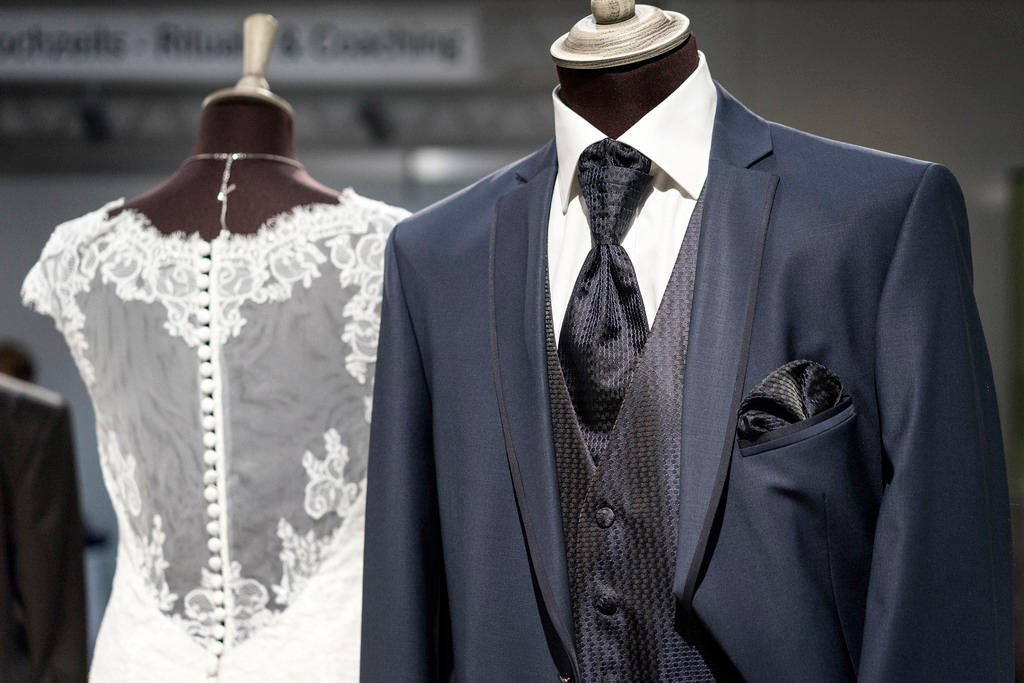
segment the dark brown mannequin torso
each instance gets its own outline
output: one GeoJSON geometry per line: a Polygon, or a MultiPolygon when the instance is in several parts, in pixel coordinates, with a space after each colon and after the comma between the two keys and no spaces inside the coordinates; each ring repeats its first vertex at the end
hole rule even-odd
{"type": "Polygon", "coordinates": [[[618,138],[675,90],[693,73],[699,63],[695,36],[691,35],[684,43],[665,54],[643,62],[605,69],[576,69],[556,66],[560,85],[559,96],[568,107],[583,117],[610,138],[618,138]]]}
{"type": "MultiPolygon", "coordinates": [[[[232,233],[253,233],[269,219],[298,205],[337,202],[338,193],[318,183],[304,169],[278,161],[251,158],[238,160],[232,163],[230,183],[236,187],[229,195],[225,223],[232,233]]],[[[221,203],[218,197],[226,161],[221,159],[201,159],[186,162],[167,180],[152,190],[125,203],[124,208],[139,211],[162,233],[199,233],[203,239],[212,239],[221,232],[221,203]]],[[[212,103],[203,113],[192,154],[231,153],[270,154],[295,159],[292,117],[285,111],[270,103],[251,98],[237,98],[212,103]]]]}

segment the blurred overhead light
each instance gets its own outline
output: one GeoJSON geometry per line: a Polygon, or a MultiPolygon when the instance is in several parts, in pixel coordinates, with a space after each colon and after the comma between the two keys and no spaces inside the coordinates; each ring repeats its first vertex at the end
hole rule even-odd
{"type": "Polygon", "coordinates": [[[520,150],[484,149],[468,149],[433,147],[425,147],[412,151],[409,156],[409,174],[414,180],[424,183],[433,183],[472,182],[508,164],[522,156],[520,150]]]}

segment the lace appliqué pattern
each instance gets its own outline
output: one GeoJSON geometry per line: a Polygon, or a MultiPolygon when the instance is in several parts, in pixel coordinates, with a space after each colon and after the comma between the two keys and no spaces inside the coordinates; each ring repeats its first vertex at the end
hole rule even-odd
{"type": "MultiPolygon", "coordinates": [[[[302,462],[308,478],[304,507],[310,518],[317,520],[332,512],[338,516],[339,524],[330,534],[319,538],[312,528],[304,534],[297,532],[291,523],[283,518],[278,521],[277,535],[281,542],[280,558],[282,567],[281,581],[271,586],[275,601],[270,601],[270,591],[259,581],[243,577],[239,563],[232,561],[224,587],[231,593],[233,631],[230,635],[233,646],[240,644],[274,619],[276,614],[290,605],[339,544],[344,542],[347,529],[343,523],[354,513],[365,488],[365,479],[357,482],[346,480],[344,470],[349,461],[348,451],[338,431],[332,428],[324,434],[325,456],[321,461],[310,450],[303,453],[302,462]]],[[[173,616],[197,642],[210,649],[218,639],[216,611],[224,606],[217,603],[218,587],[215,574],[202,567],[201,586],[190,591],[184,598],[184,615],[173,616]]]]}
{"type": "Polygon", "coordinates": [[[77,295],[87,290],[95,275],[98,262],[93,258],[83,258],[78,249],[80,243],[90,241],[101,228],[104,216],[117,202],[106,205],[100,209],[59,225],[48,239],[40,259],[31,269],[24,282],[21,291],[23,302],[40,313],[51,316],[55,321],[57,329],[64,334],[72,356],[86,385],[91,386],[95,379],[95,369],[86,354],[88,344],[83,333],[85,317],[76,300],[77,295]]]}
{"type": "Polygon", "coordinates": [[[329,512],[334,512],[341,518],[345,518],[360,492],[360,484],[345,480],[344,470],[349,461],[348,448],[342,444],[341,437],[337,430],[332,428],[324,436],[326,454],[324,460],[319,460],[309,451],[304,452],[302,463],[309,480],[305,489],[304,509],[312,519],[319,520],[329,512]]]}
{"type": "MultiPolygon", "coordinates": [[[[383,255],[388,232],[406,213],[345,189],[336,204],[304,204],[271,219],[251,236],[223,232],[211,242],[216,258],[210,277],[215,278],[221,302],[215,311],[221,344],[239,333],[246,322],[240,311],[243,304],[286,301],[296,285],[310,287],[329,258],[339,272],[340,286],[357,290],[342,312],[348,320],[341,336],[351,349],[345,365],[352,376],[364,384],[376,354],[376,339],[380,321],[383,255]]],[[[55,318],[88,385],[93,382],[96,373],[86,354],[88,346],[82,331],[86,319],[75,298],[88,289],[98,273],[103,283],[112,284],[122,301],[159,302],[167,311],[166,332],[194,347],[201,345],[199,316],[202,306],[196,281],[199,235],[161,234],[143,214],[127,209],[110,218],[107,214],[123,206],[123,199],[57,227],[22,287],[23,302],[55,318]]]]}
{"type": "MultiPolygon", "coordinates": [[[[264,585],[255,580],[242,577],[240,563],[232,562],[227,573],[225,589],[231,593],[233,633],[232,642],[239,645],[272,619],[272,615],[267,609],[269,594],[264,585]]],[[[184,617],[175,614],[175,620],[183,623],[186,632],[207,649],[212,649],[219,640],[218,628],[221,624],[215,613],[224,606],[216,600],[220,591],[217,581],[218,574],[210,571],[204,567],[201,571],[201,586],[189,592],[184,599],[184,617]]]]}
{"type": "MultiPolygon", "coordinates": [[[[165,536],[161,515],[154,514],[148,535],[135,528],[134,524],[122,523],[120,527],[122,543],[146,593],[153,599],[160,610],[166,613],[172,612],[179,597],[170,590],[166,577],[166,569],[170,566],[164,555],[165,536]]],[[[131,518],[139,522],[142,511],[142,501],[136,477],[137,462],[133,455],[123,451],[113,431],[98,425],[97,429],[101,468],[115,508],[123,522],[127,522],[131,518]]]]}
{"type": "Polygon", "coordinates": [[[325,541],[317,538],[312,528],[305,534],[299,534],[287,520],[280,519],[277,532],[283,546],[280,555],[282,566],[282,577],[280,583],[272,586],[277,604],[283,607],[290,604],[321,565],[325,558],[334,535],[325,541]]]}
{"type": "Polygon", "coordinates": [[[166,579],[166,569],[170,566],[165,558],[163,549],[166,536],[163,530],[162,517],[154,514],[150,536],[143,544],[141,556],[136,562],[142,576],[145,585],[150,588],[152,596],[156,599],[157,605],[162,612],[168,613],[172,611],[178,600],[178,595],[171,592],[166,579]]]}
{"type": "MultiPolygon", "coordinates": [[[[334,513],[342,523],[351,517],[365,489],[365,478],[359,481],[351,481],[346,478],[345,468],[349,461],[348,448],[343,444],[339,432],[333,428],[324,433],[325,457],[321,461],[309,451],[304,452],[302,463],[308,478],[304,508],[311,519],[318,520],[330,513],[334,513]]],[[[326,537],[318,538],[313,529],[301,535],[286,519],[280,519],[277,532],[282,544],[280,556],[283,570],[281,582],[273,587],[277,604],[288,606],[329,555],[347,528],[342,524],[326,537]]]]}
{"type": "Polygon", "coordinates": [[[120,506],[134,517],[140,516],[141,511],[141,495],[136,479],[137,462],[134,455],[123,453],[114,431],[101,427],[98,431],[98,442],[101,467],[105,475],[111,495],[120,506]]]}
{"type": "Polygon", "coordinates": [[[346,359],[346,370],[362,383],[366,383],[368,370],[376,358],[378,333],[380,324],[380,303],[382,299],[384,255],[388,233],[391,226],[381,220],[367,224],[368,231],[353,245],[346,235],[329,240],[326,245],[330,250],[331,263],[339,270],[341,286],[359,288],[344,308],[343,314],[348,319],[341,338],[353,349],[346,359]]]}

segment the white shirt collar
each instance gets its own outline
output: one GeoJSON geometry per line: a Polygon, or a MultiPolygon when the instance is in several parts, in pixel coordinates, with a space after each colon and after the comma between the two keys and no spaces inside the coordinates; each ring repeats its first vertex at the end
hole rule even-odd
{"type": "MultiPolygon", "coordinates": [[[[706,180],[717,101],[717,92],[703,53],[699,52],[699,66],[676,90],[617,139],[644,154],[692,199],[698,196],[706,180]]],[[[573,196],[578,158],[589,145],[608,137],[562,102],[556,87],[553,93],[556,149],[558,161],[557,189],[564,215],[573,196]]]]}

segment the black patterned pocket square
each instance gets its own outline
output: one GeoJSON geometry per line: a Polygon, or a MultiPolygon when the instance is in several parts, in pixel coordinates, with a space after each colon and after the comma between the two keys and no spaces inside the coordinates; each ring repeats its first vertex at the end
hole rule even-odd
{"type": "Polygon", "coordinates": [[[747,394],[741,402],[738,415],[737,436],[741,447],[764,441],[773,437],[772,433],[791,425],[795,425],[832,410],[848,400],[840,381],[828,368],[816,362],[808,360],[797,360],[788,363],[771,373],[747,394]]]}

